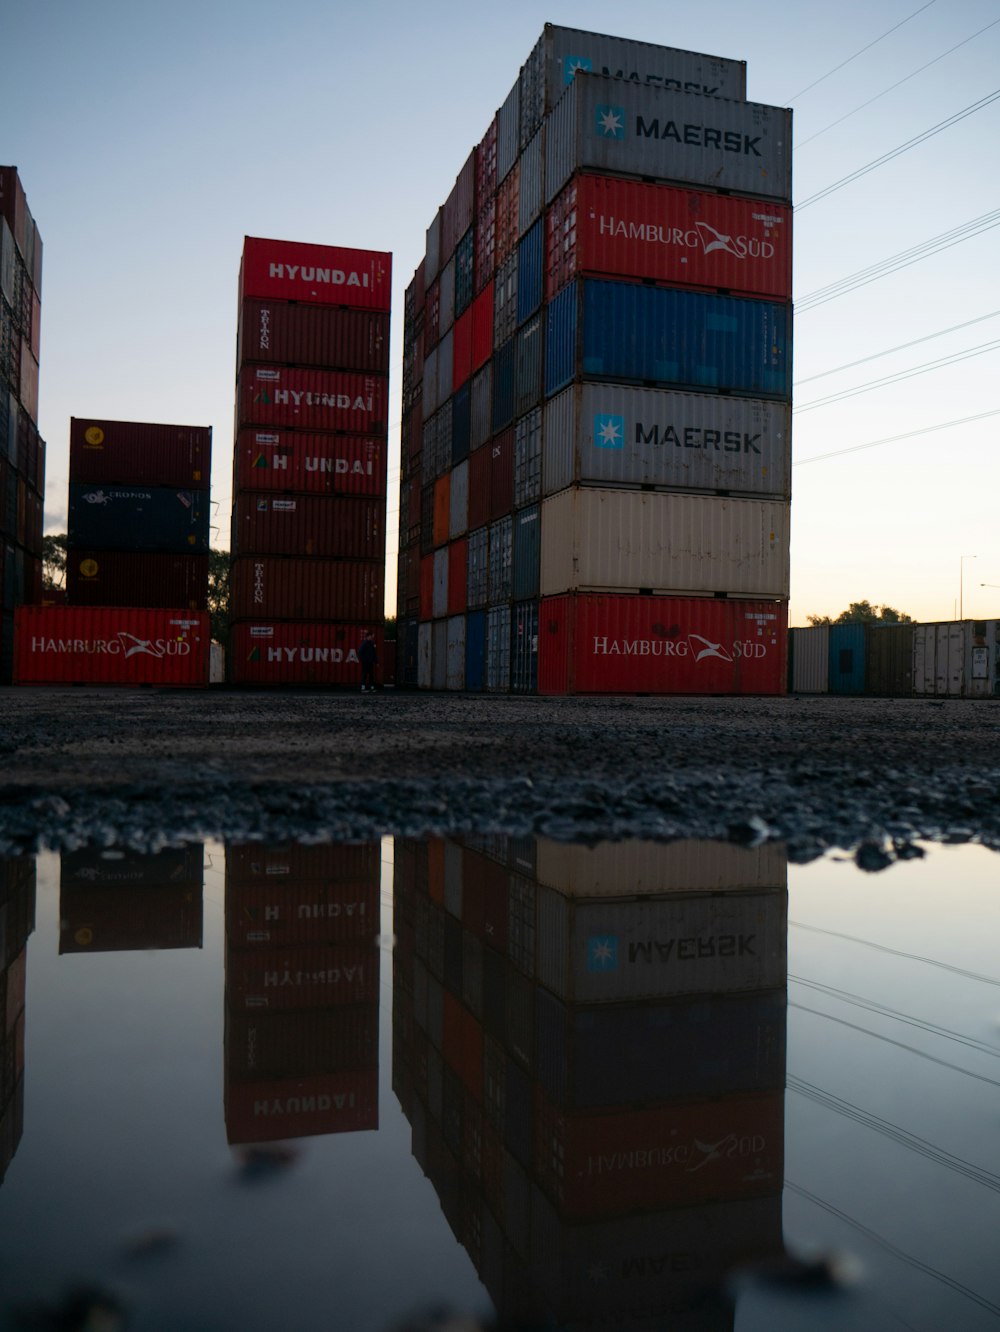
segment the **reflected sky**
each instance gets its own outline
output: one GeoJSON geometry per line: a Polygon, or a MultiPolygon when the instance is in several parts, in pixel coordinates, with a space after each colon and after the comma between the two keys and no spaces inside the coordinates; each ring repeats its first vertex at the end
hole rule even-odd
{"type": "Polygon", "coordinates": [[[407,1314],[436,1307],[563,1328],[993,1328],[1000,1320],[1000,1280],[992,1254],[1000,1207],[996,1136],[1000,1057],[997,857],[977,846],[938,849],[874,875],[836,858],[788,867],[781,848],[686,842],[568,846],[540,839],[497,838],[311,847],[189,846],[151,857],[89,850],[0,863],[0,1054],[0,1328],[18,1328],[83,1282],[120,1302],[132,1328],[267,1328],[305,1321],[362,1329],[396,1328],[407,1314]]]}

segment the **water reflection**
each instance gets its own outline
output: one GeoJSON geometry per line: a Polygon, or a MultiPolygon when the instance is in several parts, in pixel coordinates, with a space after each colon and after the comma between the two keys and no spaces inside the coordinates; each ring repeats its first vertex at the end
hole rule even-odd
{"type": "Polygon", "coordinates": [[[35,925],[35,857],[17,858],[0,858],[0,1019],[2,1026],[0,1033],[0,1185],[22,1138],[24,1109],[25,1031],[25,1001],[28,939],[35,925]]]}
{"type": "Polygon", "coordinates": [[[198,948],[202,947],[203,846],[198,844],[152,854],[106,849],[84,849],[62,854],[60,866],[60,953],[119,951],[145,949],[198,948]]]}

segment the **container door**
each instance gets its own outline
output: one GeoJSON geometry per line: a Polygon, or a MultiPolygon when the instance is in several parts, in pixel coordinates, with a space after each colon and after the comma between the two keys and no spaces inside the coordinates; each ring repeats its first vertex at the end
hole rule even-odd
{"type": "Polygon", "coordinates": [[[418,629],[418,650],[417,679],[418,687],[422,689],[429,689],[431,685],[431,664],[432,624],[428,622],[421,622],[418,629]]]}
{"type": "Polygon", "coordinates": [[[935,693],[939,696],[961,697],[962,691],[964,668],[964,623],[948,623],[937,626],[936,660],[935,671],[935,693]]]}
{"type": "Polygon", "coordinates": [[[465,686],[467,690],[481,691],[484,685],[485,639],[485,614],[480,611],[467,614],[466,618],[465,661],[465,686]]]}
{"type": "Polygon", "coordinates": [[[466,622],[464,614],[449,618],[447,622],[447,671],[446,688],[454,691],[463,690],[465,683],[466,633],[466,622]]]}

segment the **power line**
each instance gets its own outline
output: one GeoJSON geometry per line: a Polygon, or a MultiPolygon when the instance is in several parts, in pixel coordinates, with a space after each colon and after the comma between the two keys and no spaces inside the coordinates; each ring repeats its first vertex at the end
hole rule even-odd
{"type": "MultiPolygon", "coordinates": [[[[959,426],[995,416],[1000,415],[1000,408],[968,417],[958,419],[880,439],[795,461],[792,465],[796,467],[860,451],[946,429],[959,426]]],[[[991,981],[992,984],[1000,984],[1000,981],[991,981]]],[[[917,959],[925,962],[930,959],[917,959]]],[[[987,979],[982,977],[974,977],[978,979],[987,979]]],[[[804,926],[802,928],[816,928],[804,926]]]]}
{"type": "Polygon", "coordinates": [[[922,343],[997,317],[1000,313],[1000,309],[992,312],[934,332],[895,347],[884,350],[842,365],[795,381],[794,388],[824,377],[827,377],[912,347],[922,343]]]}
{"type": "Polygon", "coordinates": [[[1000,340],[995,340],[912,368],[811,401],[795,408],[796,414],[831,405],[839,401],[847,399],[925,374],[937,369],[948,367],[990,352],[1000,349],[1000,340]]]}
{"type": "Polygon", "coordinates": [[[945,120],[907,141],[878,158],[828,186],[796,205],[796,214],[800,213],[803,209],[827,197],[831,194],[926,141],[996,101],[1000,96],[1000,88],[945,120]]]}
{"type": "Polygon", "coordinates": [[[933,4],[936,0],[929,0],[923,5],[875,39],[797,93],[786,101],[784,105],[790,105],[798,98],[802,96],[851,63],[915,17],[933,4]]]}
{"type": "MultiPolygon", "coordinates": [[[[800,922],[789,920],[789,924],[807,931],[841,939],[885,953],[939,968],[970,979],[994,986],[1000,987],[1000,978],[985,975],[955,966],[940,960],[901,950],[894,949],[874,941],[855,936],[800,922]]],[[[992,412],[983,415],[993,415],[998,413],[992,412]]]]}

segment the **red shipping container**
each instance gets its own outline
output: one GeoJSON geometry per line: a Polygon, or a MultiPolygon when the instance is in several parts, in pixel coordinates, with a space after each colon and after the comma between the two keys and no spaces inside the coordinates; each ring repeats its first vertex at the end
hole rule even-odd
{"type": "Polygon", "coordinates": [[[332,369],[355,370],[384,375],[389,374],[389,313],[369,310],[348,310],[276,300],[245,299],[241,305],[237,336],[237,364],[242,366],[250,362],[277,363],[332,369]]]}
{"type": "Polygon", "coordinates": [[[231,844],[226,846],[226,886],[256,888],[265,882],[305,884],[354,883],[361,881],[379,882],[381,873],[381,845],[375,841],[362,843],[329,843],[316,845],[252,843],[231,844]]]}
{"type": "Polygon", "coordinates": [[[85,886],[63,887],[60,896],[59,954],[113,951],[199,948],[202,944],[202,884],[85,886]]]}
{"type": "Polygon", "coordinates": [[[536,1084],[535,1167],[539,1181],[563,1217],[574,1220],[594,1220],[640,1210],[658,1210],[714,1200],[740,1199],[772,1195],[782,1189],[784,1156],[784,1093],[727,1098],[708,1102],[672,1103],[648,1109],[570,1116],[559,1113],[536,1084]]]}
{"type": "Polygon", "coordinates": [[[569,595],[542,599],[539,610],[538,685],[541,694],[616,693],[784,694],[787,685],[787,602],[624,595],[569,595]]]}
{"type": "MultiPolygon", "coordinates": [[[[235,684],[275,685],[296,684],[319,686],[348,686],[356,688],[360,685],[361,673],[357,649],[369,625],[328,623],[264,622],[257,620],[231,625],[228,659],[230,681],[235,684]]],[[[380,626],[375,628],[376,646],[382,659],[383,632],[380,626]]],[[[376,666],[376,679],[381,677],[381,668],[376,666]]]]}
{"type": "Polygon", "coordinates": [[[448,550],[448,612],[449,616],[464,613],[467,608],[467,577],[468,539],[464,537],[450,543],[448,550]]]}
{"type": "Polygon", "coordinates": [[[385,436],[387,427],[387,378],[354,373],[256,366],[240,370],[237,391],[239,427],[293,427],[314,431],[341,431],[372,436],[385,436]]]}
{"type": "Polygon", "coordinates": [[[319,943],[373,942],[379,930],[379,881],[308,883],[271,877],[247,887],[228,882],[226,896],[226,932],[230,944],[238,947],[319,943]]]}
{"type": "Polygon", "coordinates": [[[492,278],[474,300],[471,309],[472,326],[471,345],[471,369],[474,374],[490,359],[493,349],[494,317],[494,282],[492,278]]]}
{"type": "Polygon", "coordinates": [[[368,1003],[300,1012],[238,1012],[227,1007],[225,1033],[225,1072],[232,1081],[294,1078],[376,1068],[378,1055],[378,1005],[368,1003]]]}
{"type": "Polygon", "coordinates": [[[75,606],[130,607],[138,605],[159,609],[183,608],[203,611],[207,609],[209,556],[179,553],[72,550],[67,555],[67,604],[75,606]]]}
{"type": "Polygon", "coordinates": [[[247,297],[316,303],[325,305],[348,306],[386,312],[391,311],[391,253],[246,237],[240,271],[239,295],[241,303],[247,297]]]}
{"type": "Polygon", "coordinates": [[[547,218],[546,295],[549,300],[576,275],[583,274],[639,279],[783,300],[791,300],[792,262],[792,211],[788,206],[602,176],[580,175],[555,199],[547,218]]]}
{"type": "Polygon", "coordinates": [[[485,524],[490,520],[491,505],[490,492],[492,465],[492,452],[490,443],[486,443],[469,454],[468,487],[468,527],[471,532],[485,524]]]}
{"type": "Polygon", "coordinates": [[[231,612],[234,619],[257,618],[263,621],[286,619],[303,621],[320,620],[360,623],[382,620],[384,598],[384,569],[381,562],[372,562],[286,558],[271,556],[235,558],[230,573],[231,612]]]}
{"type": "Polygon", "coordinates": [[[421,558],[419,567],[420,587],[420,620],[430,620],[433,615],[434,561],[433,553],[421,558]]]}
{"type": "Polygon", "coordinates": [[[498,269],[506,258],[513,252],[519,237],[519,196],[520,162],[517,161],[497,190],[496,215],[495,265],[498,269]]]}
{"type": "Polygon", "coordinates": [[[480,214],[474,240],[474,289],[477,293],[489,282],[493,280],[496,269],[495,249],[496,241],[496,197],[491,197],[480,214]]]}
{"type": "Polygon", "coordinates": [[[245,491],[236,497],[233,511],[232,534],[233,554],[239,556],[261,554],[379,560],[384,557],[385,500],[335,495],[297,495],[280,497],[245,491]]]}
{"type": "Polygon", "coordinates": [[[209,615],[200,612],[129,608],[19,607],[15,612],[14,681],[21,684],[62,683],[180,686],[201,687],[208,684],[210,636],[209,615]]]}
{"type": "Polygon", "coordinates": [[[442,1054],[446,1063],[458,1076],[466,1089],[478,1104],[482,1101],[483,1067],[483,1030],[481,1025],[456,997],[446,990],[443,996],[442,1054]]]}
{"type": "Polygon", "coordinates": [[[514,427],[509,427],[486,446],[490,450],[491,468],[490,491],[490,519],[496,520],[512,512],[513,504],[514,458],[514,444],[515,432],[514,427]]]}
{"type": "Polygon", "coordinates": [[[239,431],[236,449],[236,485],[238,490],[308,492],[351,495],[384,496],[386,492],[386,444],[384,440],[345,435],[303,434],[292,431],[267,431],[248,429],[239,431]]]}
{"type": "Polygon", "coordinates": [[[225,1088],[225,1116],[228,1142],[232,1144],[255,1143],[315,1135],[378,1129],[378,1069],[246,1083],[227,1080],[225,1088]]]}
{"type": "Polygon", "coordinates": [[[473,330],[472,317],[472,307],[470,307],[456,320],[453,329],[453,358],[452,391],[456,391],[470,378],[472,371],[472,334],[473,330]]]}
{"type": "Polygon", "coordinates": [[[435,548],[447,544],[449,533],[450,501],[450,485],[451,475],[449,471],[434,482],[433,532],[433,541],[435,548]]]}
{"type": "Polygon", "coordinates": [[[330,944],[256,948],[240,950],[229,948],[226,954],[226,998],[234,1009],[275,1011],[304,1010],[350,1004],[375,1002],[378,998],[379,950],[375,945],[348,944],[330,944]]]}

